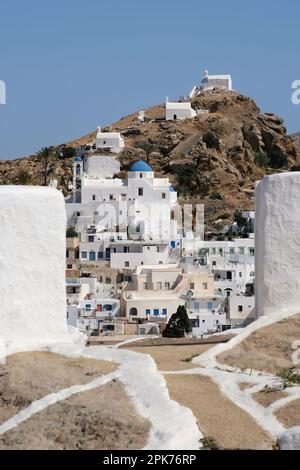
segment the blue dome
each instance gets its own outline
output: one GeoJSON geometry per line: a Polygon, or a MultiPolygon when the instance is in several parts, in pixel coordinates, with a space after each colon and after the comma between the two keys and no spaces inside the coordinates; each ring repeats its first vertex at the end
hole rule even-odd
{"type": "Polygon", "coordinates": [[[80,156],[76,156],[74,160],[75,161],[81,162],[79,161],[81,161],[81,157],[80,156]]]}
{"type": "Polygon", "coordinates": [[[141,160],[136,162],[135,162],[129,170],[131,172],[153,172],[153,170],[150,165],[145,162],[146,161],[141,160]]]}

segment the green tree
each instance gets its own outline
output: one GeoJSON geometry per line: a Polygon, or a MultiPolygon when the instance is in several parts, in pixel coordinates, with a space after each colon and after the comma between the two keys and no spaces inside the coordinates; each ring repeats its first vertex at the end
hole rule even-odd
{"type": "Polygon", "coordinates": [[[75,229],[75,227],[71,226],[67,228],[66,233],[66,237],[69,238],[73,238],[78,237],[78,235],[75,229]]]}
{"type": "Polygon", "coordinates": [[[65,145],[63,145],[60,150],[59,156],[64,159],[74,158],[75,157],[77,152],[76,149],[76,148],[65,145]]]}
{"type": "Polygon", "coordinates": [[[239,228],[243,228],[243,227],[247,226],[248,222],[248,221],[244,216],[243,218],[242,212],[238,211],[237,211],[234,216],[234,221],[238,224],[239,228]]]}
{"type": "Polygon", "coordinates": [[[51,165],[53,158],[53,148],[51,147],[43,147],[37,154],[40,159],[42,163],[43,172],[44,180],[44,185],[47,186],[47,178],[51,165]]]}
{"type": "Polygon", "coordinates": [[[190,322],[187,313],[186,307],[183,305],[177,308],[177,312],[172,315],[163,333],[163,337],[176,338],[184,337],[185,333],[189,333],[191,330],[190,322]]]}

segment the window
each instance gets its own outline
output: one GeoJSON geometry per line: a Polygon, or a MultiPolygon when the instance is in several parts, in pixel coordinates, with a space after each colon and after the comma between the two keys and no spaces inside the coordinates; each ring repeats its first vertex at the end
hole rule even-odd
{"type": "Polygon", "coordinates": [[[72,269],[72,264],[68,264],[67,267],[67,269],[72,269]]]}
{"type": "Polygon", "coordinates": [[[244,255],[244,247],[239,247],[239,253],[242,255],[244,255]]]}
{"type": "Polygon", "coordinates": [[[230,251],[229,249],[230,254],[234,254],[235,253],[235,249],[234,248],[230,248],[230,251]]]}
{"type": "Polygon", "coordinates": [[[154,316],[158,316],[159,314],[159,309],[154,309],[154,316]]]}
{"type": "Polygon", "coordinates": [[[92,251],[89,253],[89,260],[91,261],[95,261],[96,259],[96,253],[92,251]]]}
{"type": "Polygon", "coordinates": [[[142,287],[145,291],[147,288],[147,282],[143,282],[142,285],[142,287]]]}
{"type": "Polygon", "coordinates": [[[253,271],[251,272],[250,273],[250,277],[255,277],[255,272],[253,271]]]}
{"type": "Polygon", "coordinates": [[[243,312],[243,307],[244,306],[240,305],[238,307],[238,312],[243,312]]]}
{"type": "Polygon", "coordinates": [[[81,258],[86,259],[87,259],[87,252],[85,251],[84,250],[81,254],[81,258]]]}
{"type": "Polygon", "coordinates": [[[167,314],[167,309],[165,308],[162,309],[162,314],[166,316],[167,314]]]}
{"type": "Polygon", "coordinates": [[[125,267],[129,267],[129,261],[125,261],[125,267]]]}
{"type": "Polygon", "coordinates": [[[121,194],[121,199],[122,201],[126,201],[126,194],[121,194]]]}
{"type": "Polygon", "coordinates": [[[162,193],[162,199],[165,199],[166,197],[166,193],[162,193]]]}
{"type": "Polygon", "coordinates": [[[212,266],[216,266],[216,261],[212,261],[212,266]]]}
{"type": "Polygon", "coordinates": [[[158,246],[157,248],[156,246],[156,252],[159,252],[160,251],[158,246]]]}
{"type": "Polygon", "coordinates": [[[254,248],[249,248],[250,255],[253,256],[254,256],[255,252],[254,248]]]}
{"type": "Polygon", "coordinates": [[[98,259],[103,259],[103,253],[104,252],[100,251],[98,253],[98,259]]]}
{"type": "Polygon", "coordinates": [[[94,236],[88,236],[88,241],[89,243],[93,243],[94,241],[94,236]]]}
{"type": "Polygon", "coordinates": [[[111,193],[109,196],[109,200],[113,200],[113,195],[111,193]]]}
{"type": "Polygon", "coordinates": [[[190,288],[191,290],[195,289],[195,284],[194,283],[190,283],[190,288]]]}
{"type": "Polygon", "coordinates": [[[146,309],[145,313],[147,314],[145,315],[150,315],[151,311],[150,309],[146,309]]]}
{"type": "Polygon", "coordinates": [[[96,199],[96,195],[93,194],[92,196],[92,200],[95,201],[96,199]]]}
{"type": "Polygon", "coordinates": [[[137,316],[137,312],[138,314],[137,309],[138,308],[132,307],[129,312],[130,315],[133,316],[137,316]]]}
{"type": "Polygon", "coordinates": [[[212,311],[213,305],[213,303],[212,302],[208,302],[207,305],[207,309],[208,311],[212,311]]]}
{"type": "Polygon", "coordinates": [[[143,174],[141,172],[139,176],[140,176],[141,179],[143,176],[143,174]]]}
{"type": "Polygon", "coordinates": [[[139,196],[143,196],[143,188],[138,188],[138,194],[139,196]]]}
{"type": "Polygon", "coordinates": [[[170,288],[170,282],[165,282],[165,288],[169,290],[170,288]]]}
{"type": "Polygon", "coordinates": [[[239,276],[241,279],[242,275],[242,272],[239,272],[239,276]]]}
{"type": "Polygon", "coordinates": [[[99,282],[102,283],[103,281],[103,277],[101,276],[99,276],[99,282]]]}
{"type": "Polygon", "coordinates": [[[107,277],[106,280],[106,284],[111,284],[111,278],[107,277]]]}
{"type": "Polygon", "coordinates": [[[202,286],[204,290],[207,290],[208,289],[208,285],[205,281],[203,284],[202,282],[202,286]]]}
{"type": "Polygon", "coordinates": [[[216,254],[216,248],[212,248],[211,250],[211,254],[214,255],[216,254]]]}
{"type": "Polygon", "coordinates": [[[163,264],[163,261],[159,261],[159,264],[163,264]]]}

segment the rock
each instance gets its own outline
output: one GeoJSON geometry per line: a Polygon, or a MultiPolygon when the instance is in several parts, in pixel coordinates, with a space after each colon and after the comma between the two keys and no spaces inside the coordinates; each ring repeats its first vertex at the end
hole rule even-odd
{"type": "Polygon", "coordinates": [[[280,450],[300,450],[300,426],[296,426],[298,427],[293,427],[284,432],[278,439],[277,444],[280,450]]]}

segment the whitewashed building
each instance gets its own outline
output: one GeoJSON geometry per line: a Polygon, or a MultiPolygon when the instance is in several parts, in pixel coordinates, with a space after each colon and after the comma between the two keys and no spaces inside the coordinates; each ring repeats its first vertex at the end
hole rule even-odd
{"type": "MultiPolygon", "coordinates": [[[[105,157],[97,156],[99,160],[105,159],[105,165],[110,164],[111,168],[110,177],[102,174],[96,174],[84,171],[83,163],[77,156],[74,163],[74,177],[77,181],[76,197],[66,199],[66,207],[69,226],[77,223],[80,232],[81,225],[86,226],[95,223],[99,231],[115,230],[117,226],[120,231],[129,229],[130,238],[145,239],[172,239],[172,235],[177,233],[176,221],[171,220],[171,212],[177,202],[177,194],[174,190],[168,178],[155,178],[153,170],[145,161],[139,161],[133,164],[128,173],[127,179],[113,178],[112,176],[116,168],[114,158],[111,162],[111,157],[105,157]]],[[[99,163],[98,168],[102,167],[99,163]]]]}
{"type": "Polygon", "coordinates": [[[233,89],[232,84],[232,80],[231,75],[227,74],[219,75],[209,75],[208,71],[206,70],[203,78],[200,84],[193,87],[190,93],[189,97],[191,99],[198,95],[199,93],[215,89],[216,88],[223,89],[227,91],[231,91],[233,89]]]}
{"type": "Polygon", "coordinates": [[[238,294],[234,294],[229,297],[229,301],[230,321],[232,327],[237,327],[248,323],[256,319],[255,304],[255,296],[246,296],[238,294]]]}
{"type": "Polygon", "coordinates": [[[196,116],[196,112],[192,107],[190,102],[171,102],[167,101],[165,104],[166,112],[166,120],[179,120],[190,119],[196,116]]]}
{"type": "Polygon", "coordinates": [[[96,146],[96,150],[104,149],[108,149],[110,151],[114,153],[120,153],[123,149],[125,146],[124,140],[120,133],[118,132],[102,132],[100,127],[98,127],[96,138],[94,142],[95,148],[96,146]]]}

